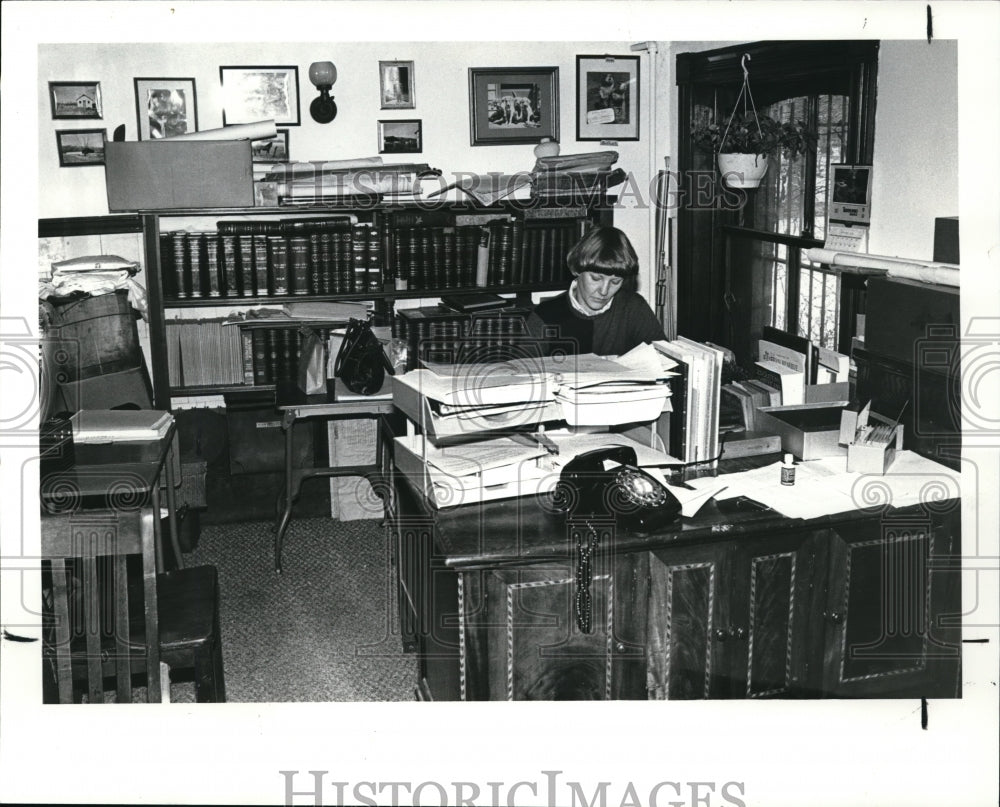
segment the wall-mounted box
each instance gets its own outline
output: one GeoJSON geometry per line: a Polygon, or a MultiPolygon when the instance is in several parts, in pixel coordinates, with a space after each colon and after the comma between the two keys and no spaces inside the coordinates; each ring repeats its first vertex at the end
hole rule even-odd
{"type": "Polygon", "coordinates": [[[848,401],[775,407],[761,407],[758,411],[757,428],[762,431],[780,435],[782,452],[791,453],[801,460],[809,460],[846,454],[846,447],[839,444],[841,420],[841,411],[848,401]]]}
{"type": "Polygon", "coordinates": [[[250,142],[244,140],[222,141],[166,141],[110,142],[106,144],[105,166],[109,211],[155,210],[250,207],[254,206],[254,194],[250,142]]]}
{"type": "Polygon", "coordinates": [[[933,249],[933,261],[960,265],[959,236],[959,216],[953,217],[943,217],[935,218],[933,249]]]}

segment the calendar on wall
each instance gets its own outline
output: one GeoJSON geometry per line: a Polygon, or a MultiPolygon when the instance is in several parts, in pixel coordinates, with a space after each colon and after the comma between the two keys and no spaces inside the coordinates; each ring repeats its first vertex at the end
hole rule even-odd
{"type": "Polygon", "coordinates": [[[830,166],[829,197],[827,208],[827,223],[825,248],[840,251],[867,252],[871,209],[872,165],[861,165],[835,164],[830,166]]]}

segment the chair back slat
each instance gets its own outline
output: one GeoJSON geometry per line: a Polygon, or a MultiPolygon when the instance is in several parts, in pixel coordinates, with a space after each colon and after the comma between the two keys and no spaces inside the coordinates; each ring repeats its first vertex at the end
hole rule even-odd
{"type": "MultiPolygon", "coordinates": [[[[97,559],[95,555],[84,556],[83,563],[84,588],[83,623],[86,645],[87,692],[90,703],[104,703],[103,670],[101,652],[101,632],[99,586],[97,567],[97,559]]],[[[93,537],[84,535],[84,540],[93,537]]]]}
{"type": "Polygon", "coordinates": [[[52,561],[53,614],[55,619],[54,631],[55,653],[55,673],[60,703],[73,703],[73,693],[72,661],[70,646],[70,616],[66,564],[65,559],[59,558],[52,561]]]}
{"type": "Polygon", "coordinates": [[[159,513],[154,514],[148,509],[143,512],[140,530],[144,538],[142,544],[143,567],[144,609],[147,641],[146,648],[147,693],[149,702],[162,702],[161,686],[158,602],[156,587],[156,563],[154,533],[154,527],[159,521],[159,513]]]}
{"type": "Polygon", "coordinates": [[[114,621],[116,682],[117,703],[132,703],[131,676],[131,659],[127,565],[127,557],[123,555],[115,555],[113,562],[113,584],[115,617],[114,621]]]}

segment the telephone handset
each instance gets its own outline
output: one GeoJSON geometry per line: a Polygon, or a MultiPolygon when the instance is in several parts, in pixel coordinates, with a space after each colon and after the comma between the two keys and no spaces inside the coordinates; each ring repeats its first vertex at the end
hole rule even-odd
{"type": "Polygon", "coordinates": [[[563,510],[577,517],[613,516],[619,525],[627,531],[641,533],[650,532],[677,519],[681,510],[681,504],[658,480],[636,466],[637,458],[634,449],[628,446],[610,446],[582,454],[567,463],[561,474],[557,498],[563,510]],[[618,463],[613,467],[607,468],[606,463],[618,463]]]}
{"type": "Polygon", "coordinates": [[[588,519],[600,517],[613,517],[620,528],[628,532],[648,533],[678,518],[681,508],[679,502],[663,485],[650,475],[636,466],[637,458],[634,449],[628,446],[611,446],[582,454],[565,465],[556,489],[555,502],[558,509],[588,522],[586,530],[577,530],[575,590],[575,611],[577,627],[586,635],[593,631],[593,598],[591,592],[593,577],[593,560],[598,547],[598,530],[588,519]]]}

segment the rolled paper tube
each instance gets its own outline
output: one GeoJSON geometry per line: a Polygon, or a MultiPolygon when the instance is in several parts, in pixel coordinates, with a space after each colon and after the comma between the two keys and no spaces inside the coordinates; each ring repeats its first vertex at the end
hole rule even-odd
{"type": "Polygon", "coordinates": [[[277,136],[277,128],[274,120],[264,120],[256,122],[232,125],[221,128],[192,132],[167,138],[171,141],[190,140],[261,140],[277,136]]]}
{"type": "Polygon", "coordinates": [[[835,267],[852,267],[887,271],[891,276],[931,283],[935,283],[959,287],[959,267],[955,265],[860,253],[844,252],[819,248],[811,248],[806,251],[807,258],[811,261],[835,267]]]}

